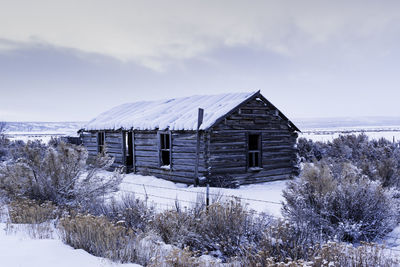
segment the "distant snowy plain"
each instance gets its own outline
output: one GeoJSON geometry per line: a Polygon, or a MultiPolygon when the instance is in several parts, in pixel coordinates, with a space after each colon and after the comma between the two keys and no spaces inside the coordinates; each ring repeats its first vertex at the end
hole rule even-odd
{"type": "MultiPolygon", "coordinates": [[[[342,123],[345,126],[337,126],[341,124],[337,121],[335,124],[331,123],[316,121],[309,122],[299,121],[297,124],[302,131],[298,136],[316,141],[320,141],[324,142],[331,141],[340,135],[355,134],[359,134],[363,133],[367,135],[372,139],[385,138],[392,141],[393,139],[396,141],[400,140],[400,122],[396,121],[388,121],[388,125],[382,125],[375,121],[371,125],[371,122],[358,121],[342,123]]],[[[38,139],[47,142],[53,137],[68,136],[78,136],[78,131],[87,123],[83,122],[8,122],[6,129],[6,136],[12,140],[21,140],[25,141],[38,139]]]]}

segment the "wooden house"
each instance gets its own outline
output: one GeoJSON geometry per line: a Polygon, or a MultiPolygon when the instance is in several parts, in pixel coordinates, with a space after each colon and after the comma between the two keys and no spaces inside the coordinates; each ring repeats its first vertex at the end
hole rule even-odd
{"type": "Polygon", "coordinates": [[[240,184],[245,184],[290,178],[298,173],[298,164],[296,143],[298,128],[258,91],[247,93],[236,93],[208,96],[194,96],[158,101],[143,101],[121,105],[101,114],[86,125],[80,132],[82,142],[92,156],[104,150],[115,158],[114,166],[125,166],[129,172],[155,176],[176,182],[193,183],[197,175],[210,181],[224,177],[240,184]],[[202,123],[198,128],[199,108],[204,110],[202,123]]]}

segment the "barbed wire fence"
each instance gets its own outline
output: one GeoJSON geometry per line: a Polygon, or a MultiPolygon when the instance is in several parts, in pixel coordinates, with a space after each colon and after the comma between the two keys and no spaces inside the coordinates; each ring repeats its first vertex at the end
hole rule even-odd
{"type": "MultiPolygon", "coordinates": [[[[163,186],[151,185],[148,184],[123,181],[122,184],[133,185],[139,187],[137,188],[143,187],[143,193],[133,189],[121,189],[120,192],[137,195],[143,196],[146,202],[151,199],[148,197],[152,197],[151,202],[154,204],[168,208],[176,208],[176,205],[180,205],[180,203],[184,203],[188,205],[199,205],[199,199],[193,200],[181,199],[176,196],[175,198],[162,195],[158,195],[154,193],[148,193],[145,187],[151,188],[160,189],[178,192],[183,192],[192,194],[196,195],[197,199],[201,194],[203,197],[204,203],[207,207],[211,196],[215,197],[215,202],[222,198],[234,198],[246,202],[244,203],[253,202],[264,203],[270,205],[277,205],[282,206],[283,202],[274,201],[243,197],[234,195],[224,195],[221,193],[211,193],[208,189],[204,191],[194,191],[186,189],[178,188],[172,188],[163,186]],[[154,200],[156,199],[172,201],[172,203],[167,203],[154,200]]],[[[395,242],[400,239],[400,235],[398,236],[386,235],[386,237],[395,240],[395,242]]],[[[385,249],[396,252],[400,252],[400,249],[395,248],[385,247],[385,249]]],[[[252,210],[246,212],[253,215],[258,214],[260,213],[254,210],[253,210],[252,210]]],[[[272,214],[267,214],[275,219],[282,219],[282,217],[279,217],[272,214]]]]}

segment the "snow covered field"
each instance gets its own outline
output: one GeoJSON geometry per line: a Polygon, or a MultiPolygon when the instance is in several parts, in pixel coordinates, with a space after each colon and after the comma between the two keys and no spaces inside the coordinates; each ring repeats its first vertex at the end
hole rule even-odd
{"type": "Polygon", "coordinates": [[[400,140],[400,126],[387,126],[383,127],[363,126],[358,127],[344,127],[326,128],[304,129],[299,135],[299,137],[310,139],[314,141],[319,141],[324,142],[331,141],[336,138],[340,135],[346,135],[353,134],[357,135],[363,133],[367,135],[371,139],[376,139],[385,138],[391,141],[393,140],[398,141],[400,140]]]}
{"type": "MultiPolygon", "coordinates": [[[[10,228],[4,223],[4,216],[0,216],[3,217],[3,223],[0,223],[0,254],[1,262],[0,266],[8,266],[12,267],[23,266],[33,267],[38,266],[44,267],[51,266],[95,266],[136,267],[141,266],[136,264],[121,264],[112,262],[106,259],[94,256],[80,249],[74,249],[62,243],[58,236],[56,230],[53,239],[32,239],[30,236],[30,229],[24,225],[12,225],[13,230],[9,231],[10,228]]],[[[181,207],[189,206],[195,202],[198,197],[204,198],[206,188],[189,186],[182,184],[177,184],[150,176],[144,176],[132,174],[127,174],[124,178],[123,182],[120,187],[120,191],[115,194],[117,198],[129,193],[135,192],[135,196],[144,200],[147,196],[148,203],[154,204],[159,211],[174,207],[176,198],[181,203],[181,207]]],[[[286,186],[287,181],[276,181],[272,182],[243,186],[237,189],[232,189],[210,188],[210,194],[212,199],[213,194],[222,195],[226,197],[233,196],[240,197],[244,203],[248,203],[248,207],[258,212],[267,212],[276,217],[281,217],[281,211],[282,191],[286,186]]],[[[391,255],[400,255],[400,227],[397,227],[388,237],[384,242],[387,247],[387,253],[391,255]]],[[[103,172],[102,175],[111,175],[111,172],[103,172]]]]}
{"type": "Polygon", "coordinates": [[[21,140],[25,142],[29,140],[34,140],[39,139],[46,143],[53,137],[70,136],[77,136],[77,131],[82,128],[83,122],[6,122],[6,135],[9,139],[14,140],[21,140]]]}

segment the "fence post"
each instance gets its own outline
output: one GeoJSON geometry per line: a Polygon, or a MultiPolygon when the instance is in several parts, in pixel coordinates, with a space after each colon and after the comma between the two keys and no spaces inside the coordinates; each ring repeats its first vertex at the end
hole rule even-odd
{"type": "Polygon", "coordinates": [[[201,125],[203,121],[204,111],[202,108],[199,108],[198,111],[198,119],[196,135],[196,142],[197,140],[196,147],[196,156],[194,180],[194,186],[196,187],[199,183],[198,171],[199,159],[200,141],[200,135],[199,130],[201,125]]]}
{"type": "Polygon", "coordinates": [[[206,192],[206,205],[208,208],[209,204],[209,183],[207,183],[206,192]]]}
{"type": "Polygon", "coordinates": [[[143,186],[145,194],[145,198],[146,208],[147,206],[148,197],[146,189],[144,183],[143,186]]]}

